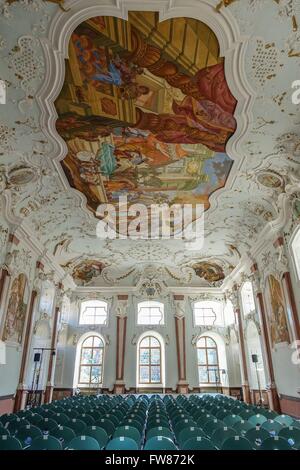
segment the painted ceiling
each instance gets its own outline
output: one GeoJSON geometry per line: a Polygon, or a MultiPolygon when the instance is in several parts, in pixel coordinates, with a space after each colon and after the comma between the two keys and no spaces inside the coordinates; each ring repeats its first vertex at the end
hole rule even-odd
{"type": "Polygon", "coordinates": [[[0,176],[1,210],[34,237],[77,284],[90,286],[133,285],[148,266],[156,267],[167,284],[182,286],[219,286],[243,261],[258,243],[263,230],[275,224],[283,210],[282,201],[290,186],[299,183],[300,142],[299,131],[299,107],[291,102],[292,82],[300,78],[300,3],[296,0],[237,0],[230,2],[191,0],[188,5],[182,1],[146,2],[148,11],[139,13],[139,2],[131,1],[129,14],[124,0],[101,8],[101,1],[67,0],[60,5],[41,0],[15,2],[0,0],[0,30],[1,78],[7,85],[7,103],[0,105],[0,176]],[[199,251],[187,252],[181,240],[114,240],[102,241],[97,239],[95,209],[100,201],[114,202],[119,193],[126,193],[132,201],[201,201],[206,205],[204,246],[199,251]],[[75,20],[76,12],[89,8],[88,13],[75,20]]]}

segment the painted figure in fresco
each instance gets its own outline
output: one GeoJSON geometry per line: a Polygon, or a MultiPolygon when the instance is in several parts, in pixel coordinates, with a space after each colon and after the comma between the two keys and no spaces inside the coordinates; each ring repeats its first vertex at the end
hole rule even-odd
{"type": "Polygon", "coordinates": [[[99,276],[101,273],[104,267],[105,267],[103,263],[96,261],[88,261],[84,262],[79,265],[74,269],[73,274],[74,279],[80,281],[84,283],[88,283],[95,277],[99,276]]]}
{"type": "Polygon", "coordinates": [[[9,340],[19,342],[21,345],[23,332],[26,313],[26,306],[24,303],[24,297],[26,285],[26,277],[24,274],[20,274],[13,282],[10,294],[9,304],[8,305],[4,329],[3,336],[3,341],[9,340]]]}
{"type": "Polygon", "coordinates": [[[223,270],[220,266],[215,263],[207,262],[201,262],[194,265],[193,268],[195,270],[195,274],[201,278],[202,278],[211,283],[212,282],[216,282],[221,280],[225,278],[225,276],[223,270]]]}
{"type": "MultiPolygon", "coordinates": [[[[62,164],[71,185],[86,195],[89,207],[94,210],[104,199],[114,203],[118,195],[126,195],[130,201],[151,203],[160,199],[168,203],[202,203],[208,208],[210,194],[225,184],[232,162],[226,154],[226,143],[237,127],[234,116],[236,101],[226,82],[223,59],[219,55],[219,43],[212,31],[204,25],[204,35],[199,38],[197,22],[186,18],[166,20],[165,27],[158,22],[158,16],[148,12],[135,12],[129,15],[128,21],[107,17],[91,19],[80,25],[72,35],[65,84],[56,105],[58,110],[57,131],[67,142],[70,151],[62,164]],[[188,28],[194,39],[187,45],[178,33],[183,25],[188,28]],[[84,161],[76,156],[83,149],[92,149],[93,157],[84,161]],[[152,32],[147,33],[148,26],[152,32]]],[[[201,275],[214,280],[223,275],[205,268],[201,275]]]]}
{"type": "Polygon", "coordinates": [[[270,326],[272,345],[284,342],[290,342],[289,332],[288,330],[285,311],[282,290],[279,282],[273,275],[269,275],[269,282],[270,293],[271,307],[270,326]]]}

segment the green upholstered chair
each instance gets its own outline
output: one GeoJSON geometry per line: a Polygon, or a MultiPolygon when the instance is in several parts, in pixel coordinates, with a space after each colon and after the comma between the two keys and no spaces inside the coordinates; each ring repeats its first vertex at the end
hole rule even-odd
{"type": "Polygon", "coordinates": [[[42,437],[38,437],[33,440],[31,446],[27,449],[30,450],[62,450],[62,445],[60,441],[56,438],[50,435],[43,435],[42,437]]]}
{"type": "Polygon", "coordinates": [[[68,416],[64,413],[57,413],[53,418],[58,424],[59,425],[63,426],[67,426],[70,421],[70,417],[68,416]]]}
{"type": "Polygon", "coordinates": [[[247,433],[246,432],[252,429],[255,429],[255,426],[253,425],[248,421],[245,421],[243,420],[236,423],[232,426],[236,431],[239,434],[243,436],[247,433]]]}
{"type": "Polygon", "coordinates": [[[58,424],[54,419],[50,418],[46,417],[48,418],[45,418],[40,422],[38,426],[41,430],[45,432],[49,432],[49,433],[58,427],[58,424]]]}
{"type": "Polygon", "coordinates": [[[222,443],[221,450],[253,450],[253,446],[251,445],[250,441],[243,437],[239,436],[235,436],[227,439],[222,443]]]}
{"type": "Polygon", "coordinates": [[[42,431],[37,427],[33,425],[29,424],[19,427],[18,429],[15,436],[21,443],[23,448],[30,445],[34,439],[38,437],[42,437],[42,431]]]}
{"type": "Polygon", "coordinates": [[[284,426],[278,422],[274,420],[268,420],[263,423],[262,422],[261,428],[264,429],[273,435],[277,435],[284,426]]]}
{"type": "Polygon", "coordinates": [[[100,447],[98,441],[94,438],[90,436],[82,435],[83,436],[79,436],[75,437],[68,443],[67,448],[71,450],[100,450],[100,447]]]}
{"type": "Polygon", "coordinates": [[[75,418],[69,421],[68,426],[70,428],[74,431],[76,435],[83,435],[87,426],[85,422],[79,419],[75,418]]]}
{"type": "Polygon", "coordinates": [[[253,448],[257,449],[261,447],[262,442],[269,438],[270,436],[269,432],[259,427],[256,427],[246,432],[245,437],[245,438],[249,440],[253,446],[253,448]]]}
{"type": "Polygon", "coordinates": [[[292,448],[288,442],[288,441],[278,436],[273,436],[275,437],[270,437],[262,442],[261,447],[260,445],[259,450],[292,450],[292,448]]]}
{"type": "Polygon", "coordinates": [[[56,437],[61,443],[63,448],[65,448],[70,441],[76,436],[74,430],[67,426],[63,426],[59,425],[60,426],[52,431],[51,432],[51,436],[56,437]]]}
{"type": "Polygon", "coordinates": [[[265,421],[266,423],[267,419],[264,415],[260,414],[257,414],[250,416],[248,419],[249,422],[255,426],[261,426],[265,421]]]}
{"type": "Polygon", "coordinates": [[[295,421],[292,417],[287,415],[281,414],[282,415],[278,415],[274,418],[272,419],[277,422],[284,426],[293,426],[293,425],[295,421]]]}
{"type": "MultiPolygon", "coordinates": [[[[300,429],[296,428],[292,426],[282,428],[279,432],[279,437],[286,439],[292,447],[298,448],[300,444],[300,429]]],[[[1,429],[0,432],[1,434],[1,429]]]]}
{"type": "Polygon", "coordinates": [[[13,421],[19,417],[15,414],[11,413],[9,414],[5,414],[1,416],[0,417],[0,422],[5,426],[12,421],[13,421]]]}
{"type": "Polygon", "coordinates": [[[147,440],[146,441],[144,448],[144,450],[177,450],[177,448],[173,441],[170,438],[162,436],[154,436],[147,440]]]}
{"type": "Polygon", "coordinates": [[[106,447],[106,450],[138,450],[139,448],[135,440],[132,439],[124,436],[120,436],[113,439],[109,441],[106,447]]]}
{"type": "Polygon", "coordinates": [[[146,438],[149,439],[152,437],[158,436],[162,436],[167,437],[173,440],[174,438],[173,434],[169,428],[167,427],[161,426],[157,426],[159,427],[154,427],[146,431],[146,438]]]}
{"type": "Polygon", "coordinates": [[[96,422],[95,425],[100,427],[104,429],[107,433],[109,437],[112,436],[115,430],[115,425],[108,419],[102,418],[96,422]]]}
{"type": "Polygon", "coordinates": [[[211,437],[212,442],[216,447],[221,448],[224,441],[229,438],[237,435],[236,431],[232,428],[224,426],[219,428],[215,430],[211,437]]]}
{"type": "Polygon", "coordinates": [[[199,437],[193,437],[185,442],[182,447],[181,450],[216,450],[216,448],[211,441],[210,442],[207,438],[199,437]]]}
{"type": "Polygon", "coordinates": [[[40,424],[43,419],[43,418],[40,414],[36,413],[31,413],[26,416],[26,418],[30,423],[31,424],[39,427],[39,422],[40,424]]]}
{"type": "Polygon", "coordinates": [[[91,426],[87,426],[84,432],[86,436],[88,436],[92,437],[97,440],[98,443],[101,449],[105,448],[109,439],[107,432],[102,428],[98,426],[92,425],[91,426]]]}
{"type": "Polygon", "coordinates": [[[224,417],[223,421],[225,425],[229,427],[233,427],[235,424],[241,421],[242,421],[242,419],[239,415],[235,414],[231,414],[224,417]]]}
{"type": "Polygon", "coordinates": [[[182,447],[186,441],[192,438],[197,437],[206,437],[205,433],[198,427],[191,426],[187,428],[184,428],[179,434],[177,438],[179,448],[183,448],[182,447]]]}
{"type": "Polygon", "coordinates": [[[212,435],[215,431],[217,429],[222,427],[223,429],[224,425],[224,422],[215,418],[207,422],[206,423],[204,427],[202,428],[204,432],[207,436],[212,436],[212,435]]]}
{"type": "Polygon", "coordinates": [[[141,435],[139,431],[135,428],[131,426],[125,425],[117,427],[113,435],[113,438],[123,436],[128,437],[136,441],[138,445],[139,446],[140,446],[141,440],[141,435]]]}
{"type": "Polygon", "coordinates": [[[85,423],[88,426],[95,424],[95,418],[89,414],[84,414],[86,413],[79,415],[78,418],[79,419],[85,423]]]}
{"type": "Polygon", "coordinates": [[[3,450],[22,450],[22,445],[20,441],[16,438],[8,435],[0,435],[0,451],[3,450]]]}

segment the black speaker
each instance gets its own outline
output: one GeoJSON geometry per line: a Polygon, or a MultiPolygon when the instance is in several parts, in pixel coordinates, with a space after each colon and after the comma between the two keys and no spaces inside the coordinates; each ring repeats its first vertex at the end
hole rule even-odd
{"type": "Polygon", "coordinates": [[[254,363],[258,363],[258,355],[256,354],[252,354],[251,358],[252,356],[252,362],[254,363]]]}
{"type": "Polygon", "coordinates": [[[41,357],[41,353],[35,353],[34,356],[34,362],[39,362],[41,357]]]}

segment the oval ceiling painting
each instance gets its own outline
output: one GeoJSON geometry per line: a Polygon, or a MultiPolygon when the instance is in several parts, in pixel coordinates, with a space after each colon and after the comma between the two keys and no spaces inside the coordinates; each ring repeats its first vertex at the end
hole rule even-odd
{"type": "Polygon", "coordinates": [[[227,141],[237,129],[234,114],[236,102],[227,85],[224,72],[224,59],[220,57],[218,40],[210,28],[201,22],[193,19],[179,18],[159,22],[157,12],[130,12],[128,21],[112,17],[97,17],[86,21],[77,27],[71,37],[64,84],[56,103],[58,118],[56,125],[58,133],[67,143],[68,153],[61,163],[71,186],[82,192],[86,196],[88,207],[94,212],[102,202],[117,203],[119,196],[126,195],[129,203],[143,203],[148,206],[153,203],[203,204],[209,208],[209,195],[225,185],[232,163],[225,150],[227,141]]]}

